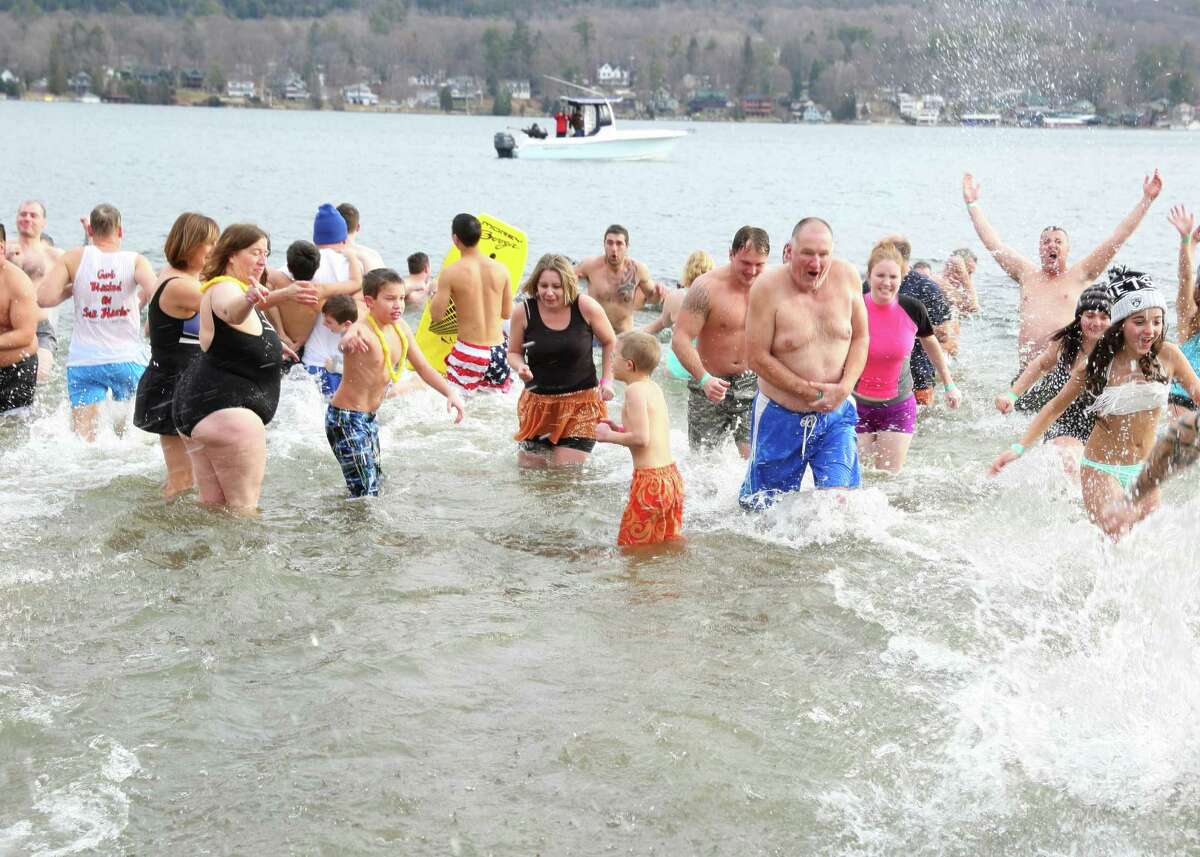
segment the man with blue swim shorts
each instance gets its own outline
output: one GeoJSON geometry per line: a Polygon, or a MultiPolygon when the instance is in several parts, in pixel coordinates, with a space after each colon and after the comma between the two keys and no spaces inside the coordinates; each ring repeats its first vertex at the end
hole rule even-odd
{"type": "Polygon", "coordinates": [[[148,261],[137,252],[121,250],[123,234],[120,211],[103,203],[92,210],[86,230],[91,243],[65,252],[38,286],[38,301],[41,307],[53,307],[73,296],[75,318],[67,360],[67,384],[75,432],[88,441],[94,440],[100,404],[111,394],[114,403],[132,400],[147,361],[141,329],[140,310],[153,294],[156,277],[148,261]]]}
{"type": "Polygon", "coordinates": [[[806,472],[811,466],[816,488],[857,488],[861,479],[855,435],[857,413],[850,395],[866,363],[868,341],[867,320],[858,273],[850,263],[832,257],[833,234],[827,222],[813,217],[802,219],[792,232],[790,256],[784,265],[761,274],[750,291],[746,335],[749,366],[758,376],[759,390],[755,400],[751,427],[749,468],[739,498],[746,509],[761,509],[773,504],[780,495],[798,490],[806,472]]]}

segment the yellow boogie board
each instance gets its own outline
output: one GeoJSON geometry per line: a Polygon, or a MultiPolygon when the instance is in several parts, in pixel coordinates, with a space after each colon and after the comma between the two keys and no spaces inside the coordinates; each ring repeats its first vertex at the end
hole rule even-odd
{"type": "MultiPolygon", "coordinates": [[[[524,232],[488,214],[478,214],[483,229],[479,245],[481,253],[503,264],[509,273],[511,288],[517,289],[522,278],[528,250],[527,238],[524,232]]],[[[446,368],[445,361],[457,340],[457,319],[453,301],[449,304],[445,316],[439,322],[433,322],[430,313],[431,301],[427,301],[414,335],[415,343],[434,369],[445,375],[446,368]]],[[[461,257],[458,249],[453,245],[442,261],[441,271],[461,257]]]]}

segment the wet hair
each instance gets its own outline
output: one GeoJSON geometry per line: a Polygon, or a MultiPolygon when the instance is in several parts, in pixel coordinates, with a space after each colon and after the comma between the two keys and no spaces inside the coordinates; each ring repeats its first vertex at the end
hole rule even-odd
{"type": "Polygon", "coordinates": [[[629,231],[624,227],[618,224],[611,224],[605,231],[604,236],[613,235],[618,235],[624,238],[626,245],[630,243],[629,231]]]}
{"type": "Polygon", "coordinates": [[[978,262],[978,257],[971,249],[964,247],[960,248],[957,248],[950,253],[951,257],[957,256],[963,259],[964,262],[978,262]]]}
{"type": "Polygon", "coordinates": [[[564,304],[571,305],[576,301],[579,294],[578,281],[571,263],[565,256],[548,253],[540,257],[533,270],[522,287],[522,292],[536,300],[538,283],[543,273],[550,270],[558,273],[562,284],[564,304]]]}
{"type": "Polygon", "coordinates": [[[103,203],[98,205],[91,211],[89,220],[92,236],[105,237],[115,234],[121,226],[121,213],[111,204],[103,203]]]}
{"type": "Polygon", "coordinates": [[[269,249],[269,235],[255,224],[241,223],[228,226],[221,234],[202,272],[201,279],[206,281],[226,273],[230,261],[235,254],[252,246],[260,240],[267,240],[269,249]]]}
{"type": "Polygon", "coordinates": [[[360,219],[360,214],[357,208],[351,203],[341,203],[336,208],[346,222],[347,231],[351,233],[355,232],[359,229],[360,219]]]}
{"type": "Polygon", "coordinates": [[[0,223],[0,241],[6,241],[6,231],[3,223],[0,223]]]}
{"type": "Polygon", "coordinates": [[[715,262],[707,252],[702,250],[696,250],[686,259],[679,286],[687,289],[697,278],[715,267],[715,262]]]}
{"type": "MultiPolygon", "coordinates": [[[[1110,326],[1095,346],[1088,360],[1084,384],[1085,390],[1093,396],[1097,396],[1105,389],[1108,379],[1108,370],[1113,360],[1125,344],[1123,327],[1128,318],[1110,326]]],[[[1151,346],[1149,352],[1138,359],[1138,365],[1143,375],[1148,381],[1165,383],[1167,379],[1166,371],[1159,360],[1158,355],[1166,336],[1167,328],[1165,310],[1162,331],[1151,346]]]]}
{"type": "Polygon", "coordinates": [[[768,233],[760,228],[746,225],[738,229],[732,240],[730,254],[735,255],[749,246],[761,254],[770,255],[770,242],[768,233]]]}
{"type": "Polygon", "coordinates": [[[211,218],[195,212],[186,212],[179,215],[171,227],[164,245],[164,256],[170,265],[179,270],[186,270],[192,255],[203,244],[216,244],[220,234],[218,224],[211,218]]]}
{"type": "Polygon", "coordinates": [[[407,266],[410,275],[414,275],[419,274],[426,270],[429,265],[429,256],[423,252],[417,252],[407,256],[407,266]]]}
{"type": "Polygon", "coordinates": [[[358,321],[358,309],[355,301],[350,295],[340,294],[333,296],[326,300],[322,308],[323,315],[327,316],[339,324],[358,321]]]}
{"type": "Polygon", "coordinates": [[[20,204],[19,209],[27,205],[37,205],[41,210],[43,218],[47,218],[47,210],[43,201],[38,199],[27,199],[20,204]]]}
{"type": "Polygon", "coordinates": [[[870,276],[871,271],[878,262],[889,260],[895,262],[900,268],[901,276],[907,275],[909,269],[908,262],[901,249],[895,242],[893,238],[880,239],[873,247],[867,261],[867,276],[870,276]]]}
{"type": "Polygon", "coordinates": [[[630,360],[638,372],[649,374],[658,366],[661,350],[658,340],[652,335],[636,331],[628,331],[618,336],[618,352],[621,358],[630,360]]]}
{"type": "Polygon", "coordinates": [[[878,243],[888,242],[894,245],[895,249],[899,251],[907,265],[911,257],[912,249],[911,243],[904,235],[894,234],[885,237],[878,243]]]}
{"type": "Polygon", "coordinates": [[[932,273],[932,266],[928,261],[922,260],[915,263],[911,267],[911,269],[922,273],[928,274],[932,273]]]}
{"type": "Polygon", "coordinates": [[[403,284],[402,277],[392,268],[376,268],[365,275],[363,279],[362,290],[364,296],[375,298],[384,287],[390,284],[403,284]]]}
{"type": "Polygon", "coordinates": [[[453,218],[452,225],[452,234],[466,247],[476,247],[482,235],[482,226],[478,218],[468,213],[460,213],[453,218]]]}
{"type": "Polygon", "coordinates": [[[41,240],[47,245],[51,247],[56,247],[54,239],[48,233],[43,232],[41,238],[41,240]]]}
{"type": "Polygon", "coordinates": [[[791,235],[795,237],[802,228],[813,223],[818,223],[822,225],[829,231],[831,236],[834,234],[831,226],[827,221],[822,218],[814,216],[808,216],[799,220],[793,228],[791,235]]]}
{"type": "Polygon", "coordinates": [[[1040,235],[1043,235],[1047,232],[1057,231],[1062,232],[1065,236],[1070,237],[1066,229],[1058,225],[1046,226],[1041,232],[1040,235]]]}
{"type": "Polygon", "coordinates": [[[305,240],[296,240],[288,247],[286,257],[288,272],[293,279],[299,281],[310,281],[320,267],[321,259],[320,251],[312,242],[305,240]]]}

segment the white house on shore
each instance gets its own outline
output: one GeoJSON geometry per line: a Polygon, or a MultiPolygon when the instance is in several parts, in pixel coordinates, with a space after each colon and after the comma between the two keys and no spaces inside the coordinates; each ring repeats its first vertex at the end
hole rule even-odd
{"type": "Polygon", "coordinates": [[[343,100],[348,104],[363,106],[377,106],[379,103],[379,97],[370,87],[365,81],[357,84],[343,88],[342,93],[343,100]]]}
{"type": "Polygon", "coordinates": [[[226,97],[233,98],[241,98],[250,99],[256,97],[256,85],[253,81],[247,80],[236,80],[234,81],[227,81],[226,88],[226,97]]]}
{"type": "Polygon", "coordinates": [[[614,66],[607,63],[605,63],[596,70],[596,80],[599,85],[613,88],[620,87],[628,87],[630,83],[630,72],[621,68],[620,66],[614,66]]]}
{"type": "Polygon", "coordinates": [[[499,81],[499,90],[507,90],[511,98],[515,100],[531,100],[531,87],[529,79],[507,79],[499,81]]]}

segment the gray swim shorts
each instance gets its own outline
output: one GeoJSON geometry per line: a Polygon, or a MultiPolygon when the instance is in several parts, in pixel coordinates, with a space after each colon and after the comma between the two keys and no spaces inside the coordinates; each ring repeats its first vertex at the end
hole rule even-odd
{"type": "Polygon", "coordinates": [[[689,443],[692,448],[716,445],[731,433],[736,443],[749,444],[753,401],[758,391],[757,376],[750,370],[740,374],[728,376],[717,376],[731,384],[723,400],[719,402],[711,402],[704,394],[698,382],[693,379],[688,382],[689,395],[688,404],[688,427],[689,443]]]}
{"type": "Polygon", "coordinates": [[[39,349],[44,349],[52,353],[56,350],[57,340],[56,333],[53,326],[49,320],[42,320],[38,322],[36,333],[38,345],[39,349]]]}

